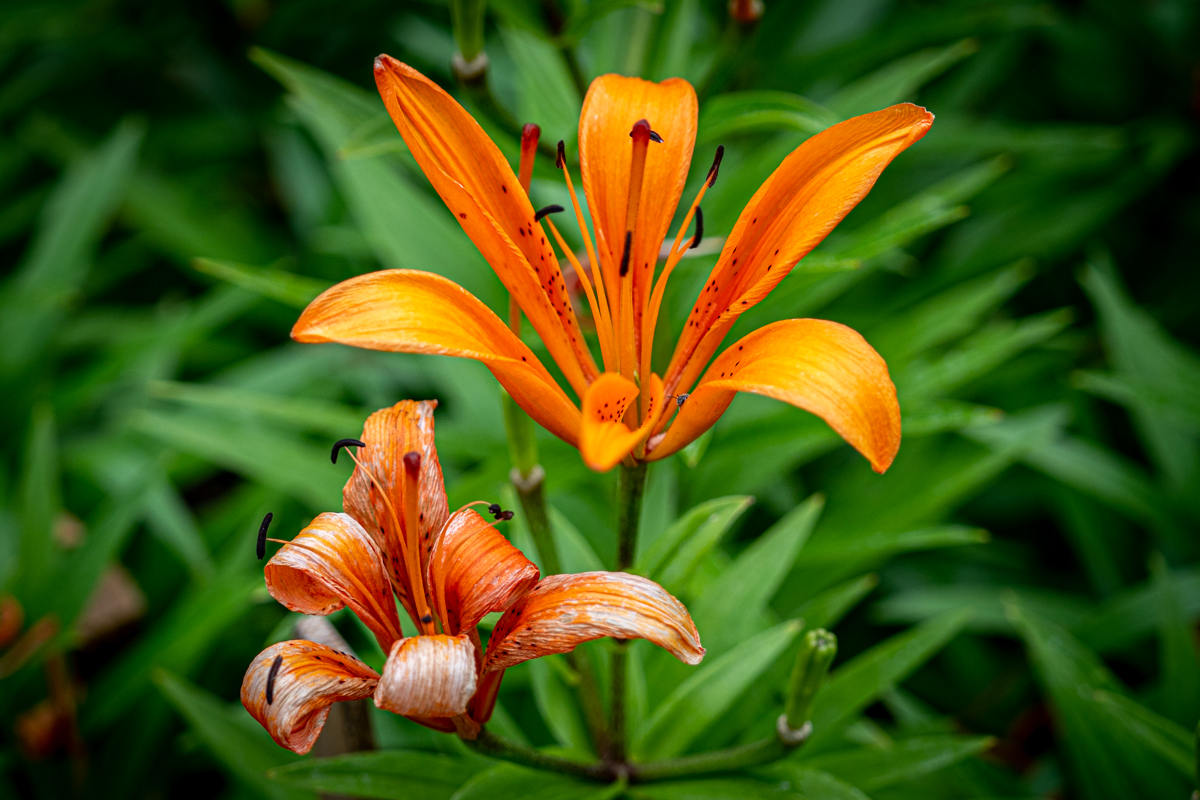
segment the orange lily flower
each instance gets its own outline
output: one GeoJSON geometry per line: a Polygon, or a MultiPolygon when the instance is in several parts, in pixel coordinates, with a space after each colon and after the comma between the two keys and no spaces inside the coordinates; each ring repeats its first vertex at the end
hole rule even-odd
{"type": "MultiPolygon", "coordinates": [[[[382,675],[354,657],[308,640],[285,641],[268,647],[249,665],[241,689],[242,704],[280,745],[301,754],[310,751],[334,702],[373,697],[376,705],[427,726],[473,739],[491,715],[504,670],[525,660],[573,649],[577,644],[605,636],[649,639],[688,664],[698,663],[705,653],[686,608],[656,583],[635,575],[599,572],[539,578],[539,570],[471,505],[450,514],[434,442],[433,401],[406,401],[370,415],[361,440],[343,440],[333,451],[348,443],[359,447],[354,471],[343,492],[344,513],[322,513],[271,558],[264,569],[267,588],[274,598],[292,611],[323,616],[348,606],[375,636],[387,658],[382,675]],[[503,612],[484,649],[476,625],[490,612],[503,612]],[[420,634],[404,637],[397,600],[420,634]]],[[[498,520],[511,517],[490,506],[498,520]]]]}
{"type": "Polygon", "coordinates": [[[684,188],[696,138],[697,101],[693,86],[679,78],[656,83],[612,74],[594,80],[584,100],[579,131],[580,169],[596,235],[594,245],[559,145],[560,161],[590,262],[585,270],[545,214],[558,206],[536,212],[508,162],[474,119],[444,90],[412,68],[385,55],[375,59],[375,77],[385,105],[417,163],[524,312],[580,403],[576,404],[514,333],[486,306],[452,282],[431,273],[393,269],[359,276],[330,288],[305,310],[291,333],[298,342],[337,342],[371,349],[459,356],[483,361],[518,404],[545,428],[579,449],[587,464],[597,470],[670,456],[713,426],[739,390],[775,397],[818,415],[883,473],[894,459],[900,440],[899,408],[885,362],[858,333],[838,323],[812,319],[778,321],[753,332],[712,358],[738,317],[763,299],[863,198],[890,161],[929,130],[934,116],[916,105],[902,104],[844,121],[808,139],[789,155],[750,200],[729,235],[661,378],[650,366],[655,330],[668,279],[686,250],[700,241],[700,201],[717,176],[721,150],[686,214],[656,279],[656,262],[684,188]],[[543,224],[575,269],[597,329],[603,371],[588,348],[543,224]],[[695,239],[684,238],[694,216],[698,224],[695,239]]]}

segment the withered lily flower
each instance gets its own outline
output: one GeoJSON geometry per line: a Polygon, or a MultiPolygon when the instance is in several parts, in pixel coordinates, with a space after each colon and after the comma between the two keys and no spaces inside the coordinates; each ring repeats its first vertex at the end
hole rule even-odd
{"type": "Polygon", "coordinates": [[[923,108],[906,103],[844,121],[808,139],[784,160],[744,208],[697,300],[662,377],[651,370],[653,340],[667,281],[683,255],[700,237],[684,237],[694,218],[701,227],[700,200],[716,179],[721,149],[690,207],[656,278],[656,264],[686,182],[696,137],[698,100],[691,84],[678,78],[658,83],[610,74],[595,79],[584,100],[579,131],[580,168],[596,239],[594,246],[560,149],[560,160],[589,259],[590,275],[565,245],[553,223],[535,211],[509,163],[475,120],[450,95],[414,69],[385,55],[376,59],[374,74],[386,107],[414,158],[536,330],[579,403],[572,399],[531,352],[494,313],[461,287],[433,273],[390,269],[350,279],[327,290],[305,310],[291,333],[299,342],[339,342],[369,349],[459,356],[484,362],[516,402],[548,430],[579,449],[587,464],[597,470],[664,458],[683,448],[714,424],[739,390],[774,397],[819,415],[881,473],[892,463],[900,442],[899,408],[885,362],[855,330],[827,320],[791,319],[765,325],[713,357],[739,316],[758,303],[863,199],[889,161],[928,132],[934,117],[923,108]],[[575,268],[597,330],[603,370],[587,347],[544,224],[575,268]]]}
{"type": "Polygon", "coordinates": [[[352,656],[313,642],[295,640],[269,646],[251,663],[242,684],[242,703],[281,746],[303,754],[312,747],[334,702],[373,696],[376,705],[432,728],[473,738],[492,713],[504,669],[529,659],[572,650],[577,644],[604,636],[649,639],[691,665],[705,654],[685,607],[653,581],[621,572],[550,576],[539,582],[539,569],[471,506],[450,513],[434,441],[433,401],[405,401],[370,416],[364,428],[354,470],[343,491],[343,513],[322,513],[269,560],[264,571],[268,591],[285,607],[304,614],[327,615],[348,606],[374,635],[387,657],[382,676],[352,656]],[[504,612],[484,649],[476,625],[491,612],[504,612]],[[404,637],[396,602],[412,621],[419,635],[404,637]]]}

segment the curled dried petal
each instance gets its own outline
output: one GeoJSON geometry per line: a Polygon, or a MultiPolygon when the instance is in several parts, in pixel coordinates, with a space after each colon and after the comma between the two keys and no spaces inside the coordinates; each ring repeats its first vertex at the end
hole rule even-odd
{"type": "Polygon", "coordinates": [[[457,636],[425,635],[399,640],[393,645],[384,668],[384,672],[375,692],[375,702],[378,707],[401,715],[421,717],[451,717],[464,713],[476,689],[477,671],[474,645],[465,633],[457,636]]]}
{"type": "Polygon", "coordinates": [[[376,636],[381,648],[386,651],[401,634],[390,581],[379,546],[356,520],[344,513],[322,513],[271,558],[264,570],[267,587],[272,596],[290,610],[309,615],[327,615],[348,605],[376,636]]]}
{"type": "Polygon", "coordinates": [[[300,754],[308,753],[325,723],[330,705],[335,702],[365,698],[373,693],[380,676],[365,664],[350,656],[319,644],[302,640],[291,640],[272,645],[257,656],[247,669],[241,689],[242,705],[270,734],[279,745],[300,754]]]}
{"type": "Polygon", "coordinates": [[[646,578],[622,572],[591,572],[547,577],[520,599],[499,621],[493,630],[484,659],[484,672],[503,669],[533,658],[570,651],[578,644],[605,636],[624,639],[643,638],[665,648],[683,662],[694,665],[700,662],[705,652],[695,627],[685,607],[658,584],[646,578]]]}

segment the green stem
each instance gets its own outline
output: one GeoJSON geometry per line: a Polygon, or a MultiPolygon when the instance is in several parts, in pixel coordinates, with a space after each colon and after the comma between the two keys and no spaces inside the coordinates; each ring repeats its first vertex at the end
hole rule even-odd
{"type": "Polygon", "coordinates": [[[526,476],[522,475],[519,468],[514,467],[510,474],[510,479],[516,491],[523,513],[525,521],[535,544],[545,575],[561,574],[562,568],[548,515],[544,492],[544,471],[541,466],[535,464],[531,473],[526,476]]]}
{"type": "Polygon", "coordinates": [[[634,467],[621,466],[618,477],[617,520],[617,570],[627,571],[634,563],[642,502],[644,495],[647,473],[647,463],[640,462],[634,467]]]}
{"type": "Polygon", "coordinates": [[[766,764],[784,757],[796,747],[784,744],[778,737],[769,737],[754,743],[729,749],[665,760],[632,765],[629,769],[631,782],[647,782],[688,776],[730,771],[766,764]]]}
{"type": "MultiPolygon", "coordinates": [[[[617,570],[627,572],[633,565],[635,555],[642,502],[646,485],[647,467],[646,463],[639,463],[632,467],[621,465],[618,477],[617,518],[617,570]]],[[[611,736],[610,759],[619,764],[626,761],[626,696],[627,648],[624,642],[617,642],[612,655],[612,689],[610,723],[611,736]]]]}
{"type": "Polygon", "coordinates": [[[474,740],[463,739],[464,744],[469,748],[481,754],[542,770],[572,775],[588,780],[603,782],[612,782],[621,776],[612,766],[604,763],[585,763],[546,754],[529,747],[521,745],[494,734],[484,728],[474,740]]]}

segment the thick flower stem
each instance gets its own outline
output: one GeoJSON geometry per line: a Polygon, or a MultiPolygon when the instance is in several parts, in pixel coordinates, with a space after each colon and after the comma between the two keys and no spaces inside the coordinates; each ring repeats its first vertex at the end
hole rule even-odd
{"type": "Polygon", "coordinates": [[[526,746],[521,745],[496,735],[484,728],[474,740],[462,739],[465,745],[480,754],[543,770],[567,774],[594,781],[609,782],[617,779],[619,775],[610,765],[603,763],[583,763],[543,753],[526,746]]]}
{"type": "Polygon", "coordinates": [[[617,520],[617,570],[626,571],[634,564],[640,516],[647,475],[647,463],[639,462],[633,467],[621,466],[618,477],[617,520]]]}
{"type": "MultiPolygon", "coordinates": [[[[617,517],[617,570],[626,571],[632,567],[635,557],[642,502],[647,478],[647,465],[643,462],[631,467],[621,465],[618,478],[617,517]]],[[[612,701],[610,719],[610,742],[609,759],[618,764],[623,764],[626,759],[626,707],[627,645],[623,642],[617,642],[612,655],[612,701]]]]}

